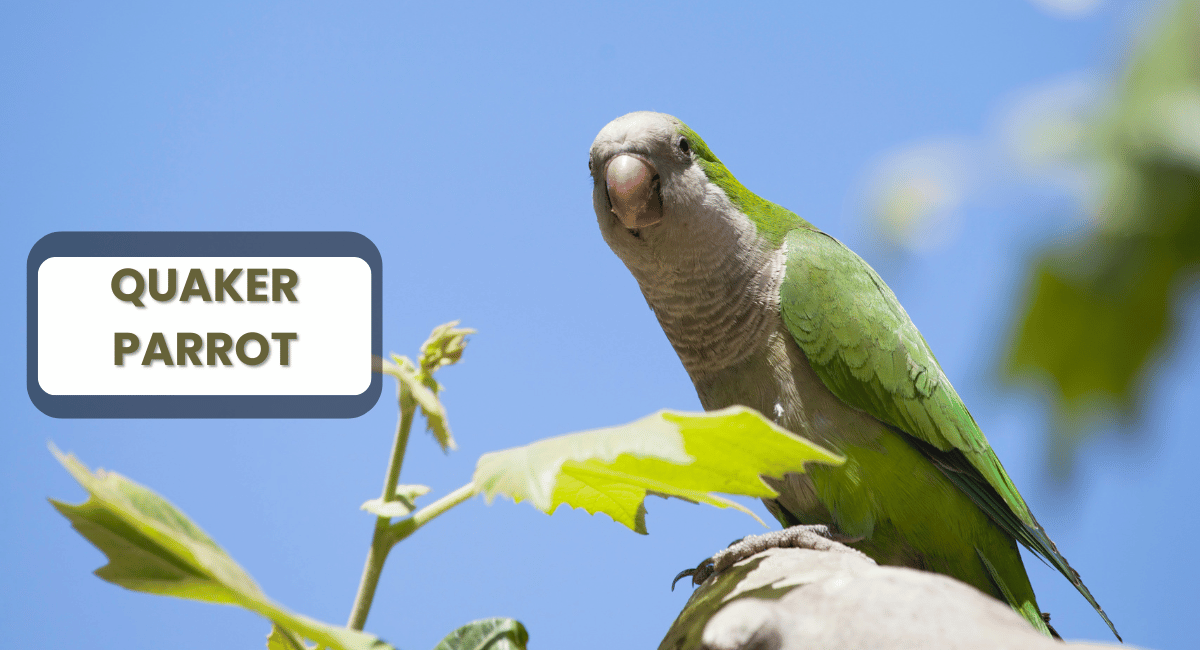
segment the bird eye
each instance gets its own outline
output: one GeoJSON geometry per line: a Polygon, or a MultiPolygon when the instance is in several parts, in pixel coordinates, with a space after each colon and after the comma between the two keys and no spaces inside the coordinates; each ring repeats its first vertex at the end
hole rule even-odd
{"type": "Polygon", "coordinates": [[[681,137],[678,142],[678,146],[681,151],[686,154],[690,152],[690,144],[685,137],[681,137]]]}

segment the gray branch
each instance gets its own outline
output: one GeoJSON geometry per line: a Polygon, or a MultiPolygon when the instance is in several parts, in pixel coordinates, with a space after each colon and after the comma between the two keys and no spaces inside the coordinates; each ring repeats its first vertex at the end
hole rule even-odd
{"type": "Polygon", "coordinates": [[[842,546],[848,553],[791,548],[769,549],[734,565],[698,587],[660,645],[660,650],[746,650],[855,649],[888,650],[912,649],[995,650],[1006,648],[1028,650],[1075,650],[1122,647],[1095,643],[1062,643],[1041,635],[1009,607],[970,586],[946,576],[904,568],[879,566],[865,556],[842,546]]]}

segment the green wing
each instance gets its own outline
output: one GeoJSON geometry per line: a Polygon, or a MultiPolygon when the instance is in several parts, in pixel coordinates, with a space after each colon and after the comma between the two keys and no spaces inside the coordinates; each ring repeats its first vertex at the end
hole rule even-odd
{"type": "Polygon", "coordinates": [[[782,316],[786,326],[826,386],[840,399],[902,432],[919,448],[1002,529],[1057,568],[1082,594],[1117,635],[1110,620],[1036,520],[963,403],[947,379],[925,341],[892,292],[868,264],[834,238],[818,231],[800,227],[786,235],[786,276],[781,289],[782,316]]]}

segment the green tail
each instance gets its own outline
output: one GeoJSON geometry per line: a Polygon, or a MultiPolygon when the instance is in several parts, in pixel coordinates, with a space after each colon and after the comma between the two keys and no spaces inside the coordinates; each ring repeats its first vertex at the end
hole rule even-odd
{"type": "Polygon", "coordinates": [[[1054,637],[1058,635],[1052,633],[1035,602],[1030,600],[1018,600],[994,566],[980,549],[976,548],[977,553],[989,575],[993,584],[1003,595],[1008,604],[1034,627],[1047,636],[1054,637]]]}
{"type": "MultiPolygon", "coordinates": [[[[959,451],[942,451],[922,441],[913,439],[916,446],[936,464],[948,478],[988,515],[997,525],[1067,578],[1085,598],[1108,626],[1118,641],[1124,642],[1112,622],[1086,586],[1077,572],[1072,567],[1030,512],[1031,526],[1022,521],[959,451]]],[[[1049,635],[1049,631],[1035,605],[1030,612],[1024,612],[1025,604],[1013,602],[1010,598],[1009,603],[1020,613],[1049,635]]],[[[996,581],[995,570],[981,552],[980,556],[996,581]]],[[[996,586],[1004,591],[1002,582],[996,586]]]]}

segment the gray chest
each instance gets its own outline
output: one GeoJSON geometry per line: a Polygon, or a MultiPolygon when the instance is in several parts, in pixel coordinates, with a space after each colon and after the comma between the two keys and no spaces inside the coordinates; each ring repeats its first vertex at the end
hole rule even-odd
{"type": "Polygon", "coordinates": [[[707,411],[735,404],[751,406],[787,429],[836,450],[841,449],[845,440],[860,438],[854,432],[864,431],[869,416],[846,405],[833,395],[813,370],[807,359],[781,321],[777,320],[778,327],[767,335],[761,348],[738,363],[710,375],[691,375],[702,404],[707,411]]]}
{"type": "Polygon", "coordinates": [[[649,290],[643,284],[643,292],[693,382],[704,409],[711,410],[737,404],[752,407],[785,428],[836,450],[846,442],[857,443],[876,437],[879,424],[868,415],[845,404],[829,391],[782,322],[779,300],[779,286],[783,277],[782,252],[762,268],[762,272],[737,286],[715,281],[686,290],[649,290]]]}
{"type": "Polygon", "coordinates": [[[750,357],[765,352],[771,334],[781,328],[779,290],[784,274],[784,261],[782,251],[752,255],[712,256],[685,272],[668,272],[660,274],[635,273],[645,297],[692,379],[713,375],[744,362],[750,357]]]}

